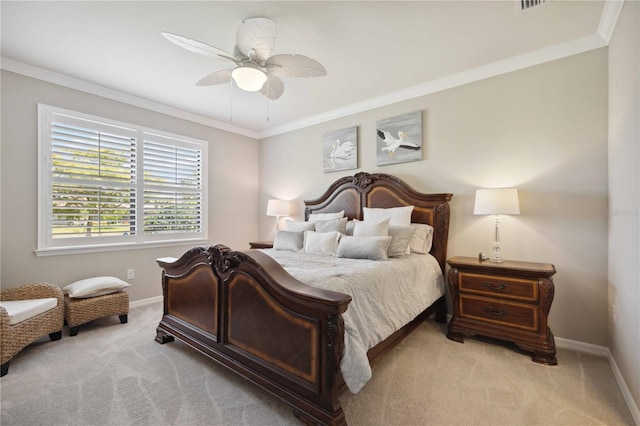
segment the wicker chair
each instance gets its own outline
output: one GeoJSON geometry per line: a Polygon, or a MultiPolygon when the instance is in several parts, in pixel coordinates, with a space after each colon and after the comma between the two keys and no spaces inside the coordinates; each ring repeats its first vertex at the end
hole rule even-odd
{"type": "Polygon", "coordinates": [[[57,306],[54,308],[15,324],[11,325],[8,313],[4,308],[0,307],[0,376],[7,374],[10,360],[22,349],[47,333],[52,341],[59,340],[62,336],[64,312],[64,299],[62,290],[57,286],[46,283],[26,284],[16,288],[0,290],[0,301],[57,298],[57,306]]]}

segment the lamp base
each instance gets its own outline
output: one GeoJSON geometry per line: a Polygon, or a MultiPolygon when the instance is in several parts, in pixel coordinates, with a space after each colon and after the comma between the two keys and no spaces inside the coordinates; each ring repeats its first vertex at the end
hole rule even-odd
{"type": "Polygon", "coordinates": [[[489,260],[490,262],[497,263],[503,263],[504,261],[502,258],[500,245],[498,237],[498,229],[496,225],[496,241],[494,241],[494,243],[492,247],[492,256],[489,260]]]}

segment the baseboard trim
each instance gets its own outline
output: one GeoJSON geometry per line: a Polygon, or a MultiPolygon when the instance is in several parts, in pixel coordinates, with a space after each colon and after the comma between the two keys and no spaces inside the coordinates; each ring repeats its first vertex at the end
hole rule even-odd
{"type": "Polygon", "coordinates": [[[640,425],[640,411],[637,404],[634,400],[626,383],[609,348],[606,348],[607,353],[607,357],[611,369],[621,391],[634,420],[636,425],[640,425]]]}
{"type": "Polygon", "coordinates": [[[145,299],[134,301],[130,303],[130,308],[140,307],[143,306],[163,301],[163,296],[161,295],[145,299]]]}
{"type": "Polygon", "coordinates": [[[580,352],[607,357],[610,353],[608,348],[604,346],[601,346],[583,342],[559,337],[555,337],[556,347],[566,349],[574,350],[580,352]]]}
{"type": "Polygon", "coordinates": [[[621,373],[611,352],[608,347],[596,345],[559,337],[555,337],[556,347],[566,349],[574,350],[580,352],[606,357],[615,379],[636,424],[640,426],[640,412],[621,373]]]}

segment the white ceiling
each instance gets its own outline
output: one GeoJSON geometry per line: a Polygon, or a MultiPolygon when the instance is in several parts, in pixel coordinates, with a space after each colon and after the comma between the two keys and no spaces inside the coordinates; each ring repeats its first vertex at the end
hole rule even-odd
{"type": "Polygon", "coordinates": [[[302,123],[307,123],[373,106],[377,103],[418,95],[429,83],[488,69],[497,63],[507,68],[522,58],[525,62],[541,52],[550,57],[571,53],[593,47],[606,12],[605,1],[576,1],[552,0],[525,12],[518,11],[515,1],[343,1],[249,2],[123,1],[41,2],[4,0],[0,3],[2,68],[13,70],[29,70],[38,75],[67,76],[79,81],[134,96],[139,101],[170,112],[183,112],[190,118],[258,137],[274,134],[302,123]],[[196,87],[195,82],[213,71],[228,68],[229,63],[198,55],[175,46],[159,35],[163,31],[176,33],[229,51],[233,50],[237,25],[245,18],[266,16],[276,22],[278,33],[274,54],[295,53],[307,55],[321,62],[328,71],[327,76],[318,78],[285,79],[285,93],[277,101],[269,101],[259,93],[243,92],[229,84],[210,87],[196,87]]]}

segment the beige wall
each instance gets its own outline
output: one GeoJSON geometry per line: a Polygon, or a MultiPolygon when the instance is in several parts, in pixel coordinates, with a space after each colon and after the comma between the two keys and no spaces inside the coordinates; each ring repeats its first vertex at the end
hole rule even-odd
{"type": "Polygon", "coordinates": [[[256,222],[258,191],[258,145],[256,140],[100,97],[9,72],[3,71],[2,76],[1,186],[1,281],[3,288],[10,288],[27,282],[48,281],[62,286],[75,280],[91,276],[112,275],[125,279],[127,269],[135,268],[135,279],[129,281],[133,286],[128,290],[133,301],[161,295],[160,270],[155,262],[158,257],[181,255],[191,245],[97,253],[36,257],[37,228],[37,104],[42,103],[209,141],[209,239],[215,243],[224,243],[233,248],[246,248],[259,232],[256,222]]]}
{"type": "Polygon", "coordinates": [[[610,350],[635,402],[636,407],[640,407],[640,228],[640,56],[640,3],[628,0],[624,5],[609,47],[609,207],[610,211],[609,220],[609,344],[610,350]],[[617,306],[614,319],[612,305],[617,306]]]}
{"type": "MultiPolygon", "coordinates": [[[[303,218],[303,200],[318,197],[330,183],[342,176],[353,175],[357,170],[325,174],[322,170],[321,145],[323,132],[359,125],[359,170],[395,174],[422,192],[449,192],[454,193],[448,255],[477,256],[479,251],[489,252],[492,242],[493,218],[473,215],[474,190],[480,187],[516,186],[519,190],[522,215],[503,218],[501,228],[503,255],[506,259],[546,262],[556,264],[556,297],[550,313],[550,325],[556,336],[599,345],[607,345],[607,217],[607,49],[593,51],[306,128],[260,140],[260,209],[264,210],[268,198],[295,199],[295,217],[303,218]],[[377,167],[375,149],[376,120],[415,110],[423,110],[423,161],[377,167]]],[[[262,238],[271,238],[274,232],[274,218],[262,214],[260,228],[262,238]]]]}

